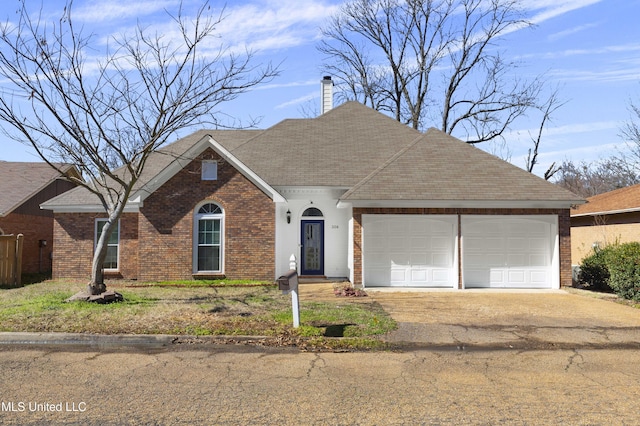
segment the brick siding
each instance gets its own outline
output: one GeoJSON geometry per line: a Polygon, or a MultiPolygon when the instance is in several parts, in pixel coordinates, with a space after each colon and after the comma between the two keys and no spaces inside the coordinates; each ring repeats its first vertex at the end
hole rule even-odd
{"type": "Polygon", "coordinates": [[[594,244],[601,248],[614,244],[640,241],[640,212],[630,212],[607,215],[574,217],[571,220],[572,264],[581,264],[582,260],[593,253],[594,244]]]}
{"type": "Polygon", "coordinates": [[[27,200],[6,216],[0,218],[0,229],[5,234],[23,234],[22,273],[44,273],[52,271],[53,228],[54,224],[52,211],[40,209],[40,204],[76,186],[71,183],[60,179],[56,180],[34,194],[27,200]],[[40,247],[40,240],[47,241],[46,246],[40,247]]]}
{"type": "MultiPolygon", "coordinates": [[[[354,252],[354,263],[353,268],[355,285],[362,285],[362,214],[401,214],[424,215],[431,214],[460,215],[558,215],[560,270],[560,286],[572,286],[571,257],[571,240],[570,213],[569,209],[448,209],[419,208],[353,208],[354,225],[353,230],[354,252]]],[[[458,286],[462,287],[462,272],[459,264],[458,271],[458,286]]]]}
{"type": "Polygon", "coordinates": [[[275,207],[272,200],[231,165],[218,156],[212,149],[208,149],[197,159],[184,168],[145,200],[140,217],[140,280],[187,279],[193,278],[193,242],[195,209],[208,200],[221,206],[224,211],[224,275],[231,279],[262,279],[273,280],[275,275],[275,207]],[[218,179],[214,181],[201,180],[201,160],[218,160],[218,179]]]}
{"type": "Polygon", "coordinates": [[[570,213],[570,209],[563,209],[558,212],[559,237],[560,263],[560,287],[570,287],[573,285],[572,274],[571,245],[571,236],[570,213]]]}
{"type": "MultiPolygon", "coordinates": [[[[223,239],[224,265],[224,276],[230,279],[256,279],[273,280],[275,275],[275,207],[272,200],[231,165],[218,156],[211,148],[177,173],[146,199],[139,213],[126,213],[121,220],[119,277],[149,281],[194,279],[193,266],[194,211],[207,201],[215,202],[223,208],[225,220],[223,239]],[[214,181],[201,181],[201,161],[205,159],[218,160],[218,179],[214,181]]],[[[96,214],[56,214],[54,277],[86,278],[90,276],[91,258],[93,253],[94,223],[96,217],[104,217],[96,214]]]]}
{"type": "Polygon", "coordinates": [[[24,234],[22,260],[22,273],[30,273],[47,272],[51,271],[51,258],[53,234],[53,217],[39,216],[12,213],[4,217],[0,217],[0,229],[6,234],[24,234]],[[47,246],[40,247],[39,240],[47,240],[47,246]]]}
{"type": "MultiPolygon", "coordinates": [[[[106,218],[106,214],[92,213],[65,213],[55,215],[53,231],[54,235],[53,278],[57,279],[65,278],[89,280],[91,276],[91,267],[94,250],[95,222],[97,218],[106,218]]],[[[111,277],[133,279],[137,278],[138,264],[138,215],[134,213],[124,213],[120,220],[119,267],[119,273],[106,272],[106,277],[111,277]]]]}

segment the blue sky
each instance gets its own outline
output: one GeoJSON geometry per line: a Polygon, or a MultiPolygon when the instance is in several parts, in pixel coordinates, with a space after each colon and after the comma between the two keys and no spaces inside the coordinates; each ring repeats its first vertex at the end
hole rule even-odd
{"type": "MultiPolygon", "coordinates": [[[[519,70],[523,77],[533,77],[545,72],[551,84],[559,86],[560,98],[567,103],[554,114],[542,141],[538,175],[552,162],[594,160],[624,149],[625,142],[620,136],[620,127],[630,118],[628,107],[630,100],[640,104],[640,27],[636,24],[640,11],[640,0],[523,0],[523,4],[536,25],[534,29],[519,30],[506,35],[502,47],[507,58],[524,61],[526,65],[519,70]]],[[[256,61],[281,63],[282,74],[273,81],[245,94],[225,107],[225,111],[231,116],[246,121],[250,118],[261,118],[260,128],[266,128],[286,118],[303,117],[302,107],[319,102],[322,55],[315,50],[319,35],[319,28],[329,16],[337,11],[340,1],[326,0],[260,0],[226,1],[226,18],[218,28],[221,37],[232,49],[247,46],[257,52],[256,61]]],[[[139,22],[161,30],[169,21],[164,9],[175,10],[179,0],[74,0],[73,15],[75,22],[93,31],[100,41],[139,22]]],[[[507,151],[498,146],[482,145],[484,149],[494,152],[521,167],[539,123],[539,116],[519,120],[506,138],[507,151]]],[[[39,161],[32,150],[0,135],[0,161],[39,161]]],[[[26,0],[36,11],[42,6],[43,17],[58,17],[64,2],[57,0],[26,0]]],[[[4,0],[0,6],[0,19],[14,20],[18,1],[4,0]]],[[[201,1],[183,0],[187,9],[197,6],[201,1]]],[[[211,1],[214,8],[224,3],[211,1]]]]}

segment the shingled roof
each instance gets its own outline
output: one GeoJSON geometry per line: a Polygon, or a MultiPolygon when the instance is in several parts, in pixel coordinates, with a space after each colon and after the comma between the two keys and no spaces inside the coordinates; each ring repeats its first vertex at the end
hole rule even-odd
{"type": "MultiPolygon", "coordinates": [[[[49,165],[43,162],[12,162],[0,161],[0,217],[7,215],[20,206],[54,181],[60,177],[60,174],[49,165]]],[[[65,165],[65,171],[71,170],[73,166],[65,165]]]]}
{"type": "MultiPolygon", "coordinates": [[[[175,161],[182,158],[189,149],[204,138],[209,137],[213,137],[219,140],[229,147],[235,147],[261,131],[259,130],[199,130],[164,147],[151,154],[146,163],[140,178],[134,187],[132,193],[135,193],[154,179],[175,161]]],[[[44,208],[56,208],[62,206],[71,206],[98,205],[99,201],[97,197],[84,187],[77,187],[48,201],[41,206],[44,208]]]]}
{"type": "Polygon", "coordinates": [[[412,143],[421,133],[357,102],[348,102],[314,119],[289,119],[279,123],[230,151],[236,157],[273,186],[317,186],[350,187],[356,184],[397,152],[412,143]]]}
{"type": "Polygon", "coordinates": [[[368,200],[438,200],[442,201],[459,200],[488,201],[559,201],[574,200],[577,204],[581,201],[579,197],[526,171],[436,129],[432,128],[404,148],[341,197],[345,201],[368,200]]]}
{"type": "Polygon", "coordinates": [[[576,216],[599,215],[621,213],[640,211],[640,184],[639,184],[596,195],[587,199],[586,203],[571,211],[571,216],[576,216]]]}
{"type": "MultiPolygon", "coordinates": [[[[152,183],[178,159],[183,159],[192,147],[209,137],[217,143],[243,167],[260,178],[273,189],[281,187],[329,187],[345,189],[342,201],[353,202],[365,200],[423,200],[514,201],[581,203],[580,198],[570,192],[435,129],[431,129],[424,134],[357,102],[348,102],[316,118],[285,120],[265,130],[200,130],[165,147],[149,156],[143,175],[133,191],[154,187],[152,183]]],[[[47,208],[96,204],[96,197],[83,188],[76,188],[46,203],[47,208]]]]}

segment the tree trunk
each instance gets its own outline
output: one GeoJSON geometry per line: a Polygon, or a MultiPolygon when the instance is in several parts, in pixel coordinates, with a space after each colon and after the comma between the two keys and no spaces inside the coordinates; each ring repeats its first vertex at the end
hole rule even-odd
{"type": "Polygon", "coordinates": [[[106,286],[104,282],[100,283],[96,282],[92,279],[92,280],[87,286],[87,292],[91,295],[99,295],[105,292],[106,290],[106,286]]]}
{"type": "Polygon", "coordinates": [[[118,222],[119,216],[117,214],[115,218],[111,217],[106,221],[103,227],[99,238],[96,244],[95,250],[92,262],[91,279],[87,286],[88,293],[92,295],[98,295],[106,291],[106,287],[104,280],[103,266],[107,253],[109,239],[114,227],[113,224],[118,222]]]}

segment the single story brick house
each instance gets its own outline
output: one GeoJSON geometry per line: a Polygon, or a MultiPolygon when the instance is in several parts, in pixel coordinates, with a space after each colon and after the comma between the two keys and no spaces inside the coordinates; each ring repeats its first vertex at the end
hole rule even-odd
{"type": "Polygon", "coordinates": [[[640,241],[640,184],[639,184],[596,195],[588,198],[586,203],[575,208],[571,213],[572,262],[578,266],[584,258],[592,253],[594,247],[601,247],[618,242],[620,243],[640,241]]]}
{"type": "MultiPolygon", "coordinates": [[[[22,273],[28,273],[51,272],[51,252],[53,236],[53,212],[40,209],[39,205],[43,202],[50,199],[75,187],[75,185],[66,180],[48,164],[41,162],[14,162],[0,161],[0,235],[24,234],[22,257],[22,273]]],[[[78,170],[69,165],[62,168],[65,172],[79,177],[78,170]]]]}
{"type": "MultiPolygon", "coordinates": [[[[105,267],[105,274],[144,281],[219,277],[273,280],[287,271],[291,254],[296,256],[301,276],[345,277],[361,286],[437,287],[459,289],[484,287],[553,288],[571,284],[570,207],[583,201],[573,194],[433,128],[423,134],[357,102],[348,102],[313,119],[287,119],[265,130],[200,130],[154,153],[119,223],[105,267]]],[[[104,214],[97,200],[80,187],[41,205],[55,213],[54,277],[88,278],[91,257],[104,214]]]]}

